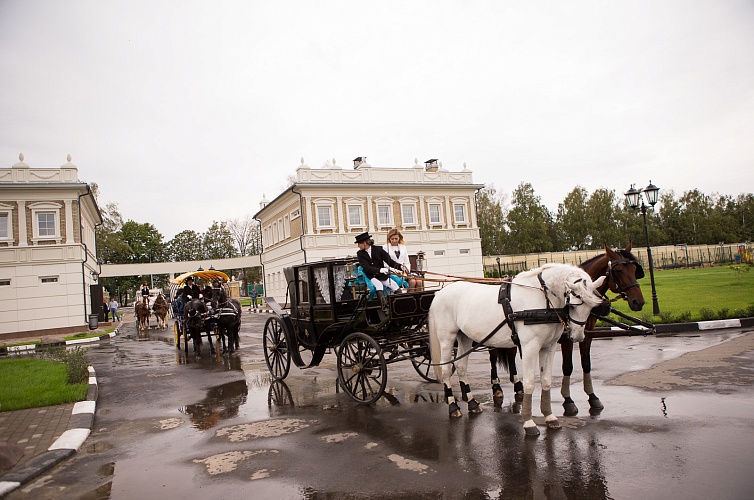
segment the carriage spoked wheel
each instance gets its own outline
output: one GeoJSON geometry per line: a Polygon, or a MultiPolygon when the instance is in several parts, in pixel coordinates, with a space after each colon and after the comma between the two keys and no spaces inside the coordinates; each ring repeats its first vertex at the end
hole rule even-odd
{"type": "Polygon", "coordinates": [[[377,342],[369,336],[358,331],[349,335],[342,341],[337,353],[337,373],[340,384],[353,399],[362,404],[371,404],[378,400],[384,392],[387,381],[387,367],[382,350],[377,342]]]}
{"type": "Polygon", "coordinates": [[[289,372],[291,361],[291,357],[290,346],[287,344],[283,323],[278,317],[274,316],[269,318],[265,324],[264,330],[263,343],[265,361],[272,376],[275,380],[283,380],[289,372]]]}
{"type": "Polygon", "coordinates": [[[420,341],[420,349],[416,356],[411,357],[412,364],[416,372],[425,380],[431,383],[440,382],[432,376],[434,373],[431,363],[431,359],[429,345],[427,341],[420,341]]]}

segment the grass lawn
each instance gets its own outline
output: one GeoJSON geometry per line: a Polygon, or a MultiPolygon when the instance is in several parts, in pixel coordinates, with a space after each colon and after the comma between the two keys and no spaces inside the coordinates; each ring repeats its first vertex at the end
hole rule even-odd
{"type": "MultiPolygon", "coordinates": [[[[631,312],[625,301],[617,301],[612,305],[617,309],[631,315],[649,319],[655,322],[698,321],[702,320],[747,317],[754,316],[754,269],[743,266],[739,272],[728,266],[719,266],[709,268],[665,270],[655,271],[655,280],[660,316],[652,317],[652,297],[649,270],[645,270],[646,276],[639,281],[645,301],[644,309],[638,313],[631,312]]],[[[612,293],[607,294],[612,297],[612,293]]]]}
{"type": "Polygon", "coordinates": [[[7,411],[55,405],[81,401],[85,399],[88,389],[88,382],[77,384],[67,384],[67,369],[65,363],[29,357],[30,358],[16,358],[0,359],[0,411],[7,411]]]}

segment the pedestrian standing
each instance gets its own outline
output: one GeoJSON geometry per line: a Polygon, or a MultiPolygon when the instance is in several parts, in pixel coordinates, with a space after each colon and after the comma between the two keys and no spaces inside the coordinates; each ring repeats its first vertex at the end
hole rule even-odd
{"type": "Polygon", "coordinates": [[[257,299],[258,293],[255,285],[254,285],[251,292],[251,297],[252,305],[253,309],[257,309],[257,299]]]}
{"type": "Polygon", "coordinates": [[[113,298],[110,303],[109,307],[111,315],[112,315],[113,321],[121,321],[121,317],[118,313],[118,302],[113,298]]]}
{"type": "Polygon", "coordinates": [[[109,312],[109,306],[107,302],[103,301],[102,307],[104,318],[104,322],[108,322],[109,312]]]}

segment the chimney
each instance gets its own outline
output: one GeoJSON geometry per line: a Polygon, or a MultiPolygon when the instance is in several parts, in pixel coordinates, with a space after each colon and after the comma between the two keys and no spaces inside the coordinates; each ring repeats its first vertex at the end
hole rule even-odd
{"type": "Polygon", "coordinates": [[[438,163],[438,159],[429,159],[424,162],[425,164],[425,171],[430,172],[434,172],[438,171],[439,166],[438,163]]]}
{"type": "Polygon", "coordinates": [[[358,169],[361,164],[366,162],[366,157],[358,157],[353,160],[354,164],[354,169],[358,169]]]}

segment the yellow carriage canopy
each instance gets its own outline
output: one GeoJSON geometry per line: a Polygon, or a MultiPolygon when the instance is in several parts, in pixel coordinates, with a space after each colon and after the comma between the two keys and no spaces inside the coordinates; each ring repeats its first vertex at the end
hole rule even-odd
{"type": "Polygon", "coordinates": [[[192,272],[184,273],[170,280],[170,284],[181,286],[184,282],[184,281],[190,277],[195,278],[200,278],[207,281],[211,281],[216,278],[224,282],[230,281],[228,277],[224,272],[213,270],[206,270],[204,271],[196,271],[192,272]]]}

